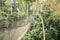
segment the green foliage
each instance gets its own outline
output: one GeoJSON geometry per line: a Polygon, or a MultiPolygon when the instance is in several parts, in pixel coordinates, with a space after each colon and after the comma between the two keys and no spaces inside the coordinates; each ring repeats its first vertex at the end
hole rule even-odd
{"type": "Polygon", "coordinates": [[[10,28],[13,22],[17,22],[25,18],[24,18],[26,14],[25,13],[26,4],[25,1],[22,1],[22,0],[17,0],[17,1],[16,0],[13,0],[14,1],[14,3],[11,2],[11,0],[0,0],[0,19],[6,19],[5,22],[6,25],[10,26],[10,28]],[[11,12],[12,12],[12,15],[11,12]],[[19,8],[17,9],[17,8],[19,8]],[[16,3],[17,2],[17,3],[16,3]],[[12,6],[11,5],[12,5],[12,6]],[[12,8],[11,8],[12,7],[12,8]]]}
{"type": "MultiPolygon", "coordinates": [[[[45,30],[46,36],[46,40],[59,40],[58,37],[58,36],[60,33],[60,26],[59,28],[60,24],[60,19],[57,20],[56,18],[54,21],[53,17],[50,17],[50,16],[47,18],[46,19],[44,14],[44,18],[45,30]]],[[[36,19],[36,23],[37,24],[33,23],[30,29],[30,31],[28,31],[28,32],[23,39],[24,40],[42,40],[43,39],[42,36],[42,30],[41,21],[40,21],[36,19]],[[34,25],[35,25],[35,26],[34,27],[34,25]]]]}
{"type": "MultiPolygon", "coordinates": [[[[44,11],[43,12],[41,13],[44,20],[43,19],[44,23],[46,36],[46,40],[60,40],[60,0],[55,0],[57,1],[53,0],[48,0],[45,4],[44,2],[44,7],[42,7],[43,9],[44,10],[45,10],[45,14],[44,11]]],[[[33,9],[37,7],[35,6],[39,5],[35,2],[37,0],[17,0],[17,2],[19,3],[15,4],[16,0],[14,0],[14,3],[13,3],[8,0],[0,0],[0,10],[1,8],[0,13],[0,19],[4,18],[8,19],[6,21],[0,22],[1,23],[0,26],[3,24],[3,26],[6,25],[6,26],[9,25],[9,29],[14,21],[15,22],[22,20],[22,18],[23,20],[26,15],[26,6],[28,3],[28,9],[30,6],[30,4],[33,8],[33,9]],[[11,10],[11,5],[13,5],[12,8],[11,10]],[[17,10],[17,6],[19,9],[20,10],[17,10]],[[11,11],[12,9],[12,13],[11,15],[11,11]],[[2,4],[3,4],[3,5],[2,6],[2,4]],[[31,4],[32,4],[33,5],[31,5],[31,4]]],[[[43,39],[42,28],[41,20],[38,15],[35,19],[35,21],[31,23],[30,29],[27,33],[22,40],[42,40],[43,39]],[[36,22],[36,23],[35,24],[35,22],[36,22]]],[[[29,11],[29,9],[27,10],[29,11]]],[[[31,11],[31,13],[32,13],[32,12],[31,11]]],[[[1,40],[2,40],[2,39],[1,38],[1,40]]]]}
{"type": "MultiPolygon", "coordinates": [[[[47,40],[60,40],[60,6],[59,8],[60,4],[59,6],[60,3],[56,4],[56,2],[59,0],[48,0],[44,5],[43,10],[45,10],[45,14],[44,11],[41,13],[44,20],[45,30],[45,31],[46,37],[45,35],[46,39],[47,40]]],[[[40,19],[38,21],[38,16],[35,20],[36,24],[33,22],[31,27],[27,34],[26,34],[22,40],[43,40],[43,38],[42,35],[43,37],[42,30],[41,21],[39,21],[40,19]],[[34,27],[34,25],[35,25],[35,26],[34,27]]]]}

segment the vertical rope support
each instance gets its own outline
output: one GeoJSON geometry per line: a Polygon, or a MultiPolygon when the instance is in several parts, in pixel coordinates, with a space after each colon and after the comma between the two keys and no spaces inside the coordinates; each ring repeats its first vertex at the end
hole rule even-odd
{"type": "MultiPolygon", "coordinates": [[[[39,0],[36,0],[37,4],[38,4],[37,7],[37,16],[38,14],[41,20],[42,26],[43,36],[43,40],[45,40],[45,30],[44,26],[45,28],[44,24],[43,19],[41,15],[40,13],[39,15],[39,7],[40,5],[39,0]]],[[[41,1],[42,1],[43,0],[41,0],[41,1]]],[[[42,6],[41,5],[41,7],[42,7],[42,6]]],[[[42,9],[41,8],[41,10],[42,10],[42,9]]]]}
{"type": "Polygon", "coordinates": [[[3,1],[3,0],[2,0],[1,9],[2,11],[3,1]]]}
{"type": "MultiPolygon", "coordinates": [[[[12,13],[12,3],[11,5],[11,15],[12,13]]],[[[13,3],[14,3],[13,0],[10,1],[13,3]]]]}
{"type": "Polygon", "coordinates": [[[44,26],[45,28],[44,23],[42,16],[40,14],[40,17],[42,25],[43,36],[43,40],[45,40],[45,29],[44,26]]]}
{"type": "Polygon", "coordinates": [[[27,7],[26,10],[27,18],[28,20],[28,3],[26,6],[27,7]]]}
{"type": "Polygon", "coordinates": [[[11,15],[12,13],[12,3],[11,5],[11,15]]]}

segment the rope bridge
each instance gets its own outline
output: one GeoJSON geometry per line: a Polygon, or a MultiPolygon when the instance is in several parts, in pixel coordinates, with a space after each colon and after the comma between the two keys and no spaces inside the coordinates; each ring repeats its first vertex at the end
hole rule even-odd
{"type": "MultiPolygon", "coordinates": [[[[0,11],[2,11],[2,13],[0,13],[0,15],[2,15],[2,16],[6,16],[6,17],[2,17],[0,18],[0,40],[21,40],[23,36],[26,34],[27,31],[29,30],[31,22],[33,22],[35,17],[40,16],[41,21],[42,20],[43,32],[44,32],[44,23],[43,23],[43,20],[42,17],[40,16],[40,13],[39,13],[39,3],[35,9],[36,9],[31,11],[31,12],[28,11],[29,10],[29,8],[33,8],[31,6],[30,7],[27,5],[25,6],[24,12],[20,10],[22,10],[21,8],[19,9],[19,7],[17,6],[18,5],[18,1],[15,2],[14,0],[11,0],[12,3],[11,3],[11,5],[9,3],[8,8],[12,8],[10,10],[7,10],[7,12],[6,12],[6,10],[3,10],[3,4],[1,4],[1,10],[0,11]],[[21,16],[20,13],[26,13],[24,15],[21,16]],[[9,14],[4,15],[3,13],[5,12],[9,14]],[[17,14],[15,13],[16,10],[17,14]],[[28,14],[31,13],[31,15],[28,14]],[[16,5],[16,8],[15,5],[16,5]],[[16,9],[14,10],[14,9],[16,9]],[[17,5],[16,4],[17,4],[17,5]]],[[[44,40],[45,40],[45,37],[44,37],[44,40]]],[[[44,35],[45,36],[45,34],[43,33],[44,35]]],[[[3,0],[2,3],[3,3],[3,0]]],[[[38,3],[38,2],[36,1],[38,3]]]]}

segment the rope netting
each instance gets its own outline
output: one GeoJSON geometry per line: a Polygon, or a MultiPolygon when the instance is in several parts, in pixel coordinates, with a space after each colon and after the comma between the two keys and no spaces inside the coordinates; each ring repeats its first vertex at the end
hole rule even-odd
{"type": "MultiPolygon", "coordinates": [[[[2,24],[0,28],[7,28],[11,27],[20,26],[26,24],[27,24],[30,19],[28,21],[29,16],[28,11],[28,5],[26,5],[23,7],[19,7],[18,5],[22,6],[21,5],[22,2],[20,3],[19,4],[17,0],[16,1],[12,0],[8,0],[12,3],[8,5],[7,3],[5,4],[4,5],[4,0],[1,0],[1,4],[0,5],[1,5],[0,10],[1,8],[0,12],[1,10],[0,15],[1,15],[0,20],[2,22],[4,22],[5,24],[6,25],[2,24]],[[7,5],[6,6],[6,4],[7,4],[7,5]],[[6,7],[6,8],[5,9],[5,7],[6,7]],[[8,22],[6,23],[5,22],[8,22]]],[[[8,1],[7,0],[7,2],[8,2],[8,1]]]]}
{"type": "MultiPolygon", "coordinates": [[[[26,25],[32,22],[33,20],[36,24],[36,22],[34,18],[36,18],[38,15],[39,17],[38,21],[39,20],[41,19],[42,20],[43,34],[44,38],[43,36],[43,40],[45,40],[45,36],[44,25],[42,17],[40,15],[39,11],[42,12],[42,10],[38,7],[43,7],[44,5],[39,3],[39,2],[40,1],[36,0],[36,2],[38,5],[37,4],[35,8],[34,8],[30,5],[32,5],[30,2],[29,6],[27,2],[26,4],[23,0],[19,1],[15,0],[8,0],[4,1],[6,0],[1,0],[0,3],[0,29],[5,29],[3,30],[8,29],[13,29],[11,28],[21,27],[26,25]]],[[[13,39],[9,39],[10,40],[15,40],[13,39]]],[[[6,40],[4,39],[0,38],[3,40],[6,40]]],[[[7,39],[7,40],[8,40],[8,39],[7,39]]]]}

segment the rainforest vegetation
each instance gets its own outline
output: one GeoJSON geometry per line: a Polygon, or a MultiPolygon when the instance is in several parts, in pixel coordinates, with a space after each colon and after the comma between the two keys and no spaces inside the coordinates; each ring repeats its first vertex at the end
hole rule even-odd
{"type": "MultiPolygon", "coordinates": [[[[23,40],[43,40],[43,29],[41,20],[40,15],[43,19],[44,26],[45,36],[45,40],[60,40],[60,0],[44,0],[46,1],[40,0],[0,0],[0,29],[7,28],[7,29],[13,27],[11,26],[14,21],[15,23],[20,21],[25,20],[26,17],[31,16],[33,17],[33,21],[31,23],[30,28],[26,34],[22,39],[23,40]],[[37,16],[37,11],[39,13],[37,16]],[[31,15],[36,15],[34,17],[31,15]]],[[[0,40],[1,40],[2,37],[0,35],[0,40]]],[[[15,27],[15,26],[14,25],[14,27],[15,27]]],[[[1,32],[0,31],[0,33],[1,33],[1,32]]]]}

